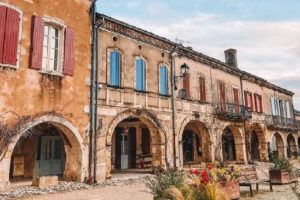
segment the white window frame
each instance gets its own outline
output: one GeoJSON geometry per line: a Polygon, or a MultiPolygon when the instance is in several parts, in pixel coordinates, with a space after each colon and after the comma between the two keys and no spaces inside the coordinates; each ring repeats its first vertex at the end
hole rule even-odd
{"type": "Polygon", "coordinates": [[[20,67],[20,63],[21,49],[22,30],[23,14],[22,10],[12,5],[2,2],[0,2],[0,5],[12,9],[16,11],[20,14],[19,29],[18,39],[17,56],[16,55],[17,59],[16,65],[6,64],[0,63],[0,67],[6,67],[10,68],[17,69],[20,67]]]}
{"type": "MultiPolygon", "coordinates": [[[[57,70],[51,70],[43,68],[43,64],[40,71],[42,73],[43,73],[61,76],[63,76],[64,55],[65,41],[65,35],[66,25],[65,25],[59,20],[52,18],[45,17],[43,18],[44,22],[44,26],[48,25],[58,29],[59,30],[58,41],[58,51],[57,66],[57,70]]],[[[44,38],[44,35],[43,36],[44,38]]]]}

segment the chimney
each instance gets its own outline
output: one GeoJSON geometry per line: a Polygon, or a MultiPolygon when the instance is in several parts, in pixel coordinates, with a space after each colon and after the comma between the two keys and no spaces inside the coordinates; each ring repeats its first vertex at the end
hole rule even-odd
{"type": "Polygon", "coordinates": [[[225,60],[226,64],[230,65],[232,67],[238,68],[237,55],[237,50],[235,49],[230,49],[232,48],[228,49],[224,51],[225,55],[225,60]]]}

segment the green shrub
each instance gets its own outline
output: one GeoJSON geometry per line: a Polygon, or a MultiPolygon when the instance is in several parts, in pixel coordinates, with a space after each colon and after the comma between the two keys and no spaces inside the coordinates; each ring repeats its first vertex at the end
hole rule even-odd
{"type": "Polygon", "coordinates": [[[286,171],[290,174],[292,174],[293,170],[293,168],[292,164],[289,162],[290,161],[284,158],[273,157],[272,160],[269,161],[275,165],[270,169],[277,171],[282,171],[282,170],[286,171]]]}
{"type": "Polygon", "coordinates": [[[174,186],[177,188],[182,188],[184,185],[184,175],[183,173],[179,171],[174,169],[170,169],[170,170],[163,172],[159,174],[154,178],[151,178],[147,181],[146,186],[149,188],[156,199],[159,198],[164,198],[164,192],[171,187],[174,186]]]}

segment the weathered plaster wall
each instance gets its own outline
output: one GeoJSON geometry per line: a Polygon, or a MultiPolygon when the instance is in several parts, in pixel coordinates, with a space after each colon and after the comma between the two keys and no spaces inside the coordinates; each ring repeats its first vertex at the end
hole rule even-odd
{"type": "MultiPolygon", "coordinates": [[[[12,123],[16,117],[15,114],[7,113],[12,111],[21,117],[26,115],[33,116],[37,115],[41,116],[45,113],[53,111],[61,116],[73,125],[80,134],[84,146],[87,142],[85,133],[89,120],[88,114],[84,112],[84,107],[89,104],[89,87],[86,83],[86,79],[90,77],[90,27],[89,10],[90,2],[87,0],[53,0],[50,2],[47,0],[1,0],[1,2],[14,6],[23,12],[23,18],[21,19],[22,27],[20,46],[20,64],[18,69],[0,68],[0,112],[4,117],[7,123],[12,123]],[[32,19],[33,15],[55,19],[67,26],[75,29],[75,53],[74,76],[54,77],[55,76],[44,75],[37,70],[29,69],[32,26],[32,19]]],[[[7,179],[7,174],[0,173],[0,182],[7,179]]],[[[11,151],[6,155],[10,158],[11,151]]]]}

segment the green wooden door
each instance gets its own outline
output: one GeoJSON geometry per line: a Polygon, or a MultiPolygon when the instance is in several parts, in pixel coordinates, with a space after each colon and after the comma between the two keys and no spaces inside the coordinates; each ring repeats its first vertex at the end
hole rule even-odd
{"type": "Polygon", "coordinates": [[[65,154],[63,142],[60,136],[41,136],[40,161],[37,161],[35,168],[36,166],[36,171],[38,176],[51,175],[62,175],[64,170],[65,162],[65,154]]]}

